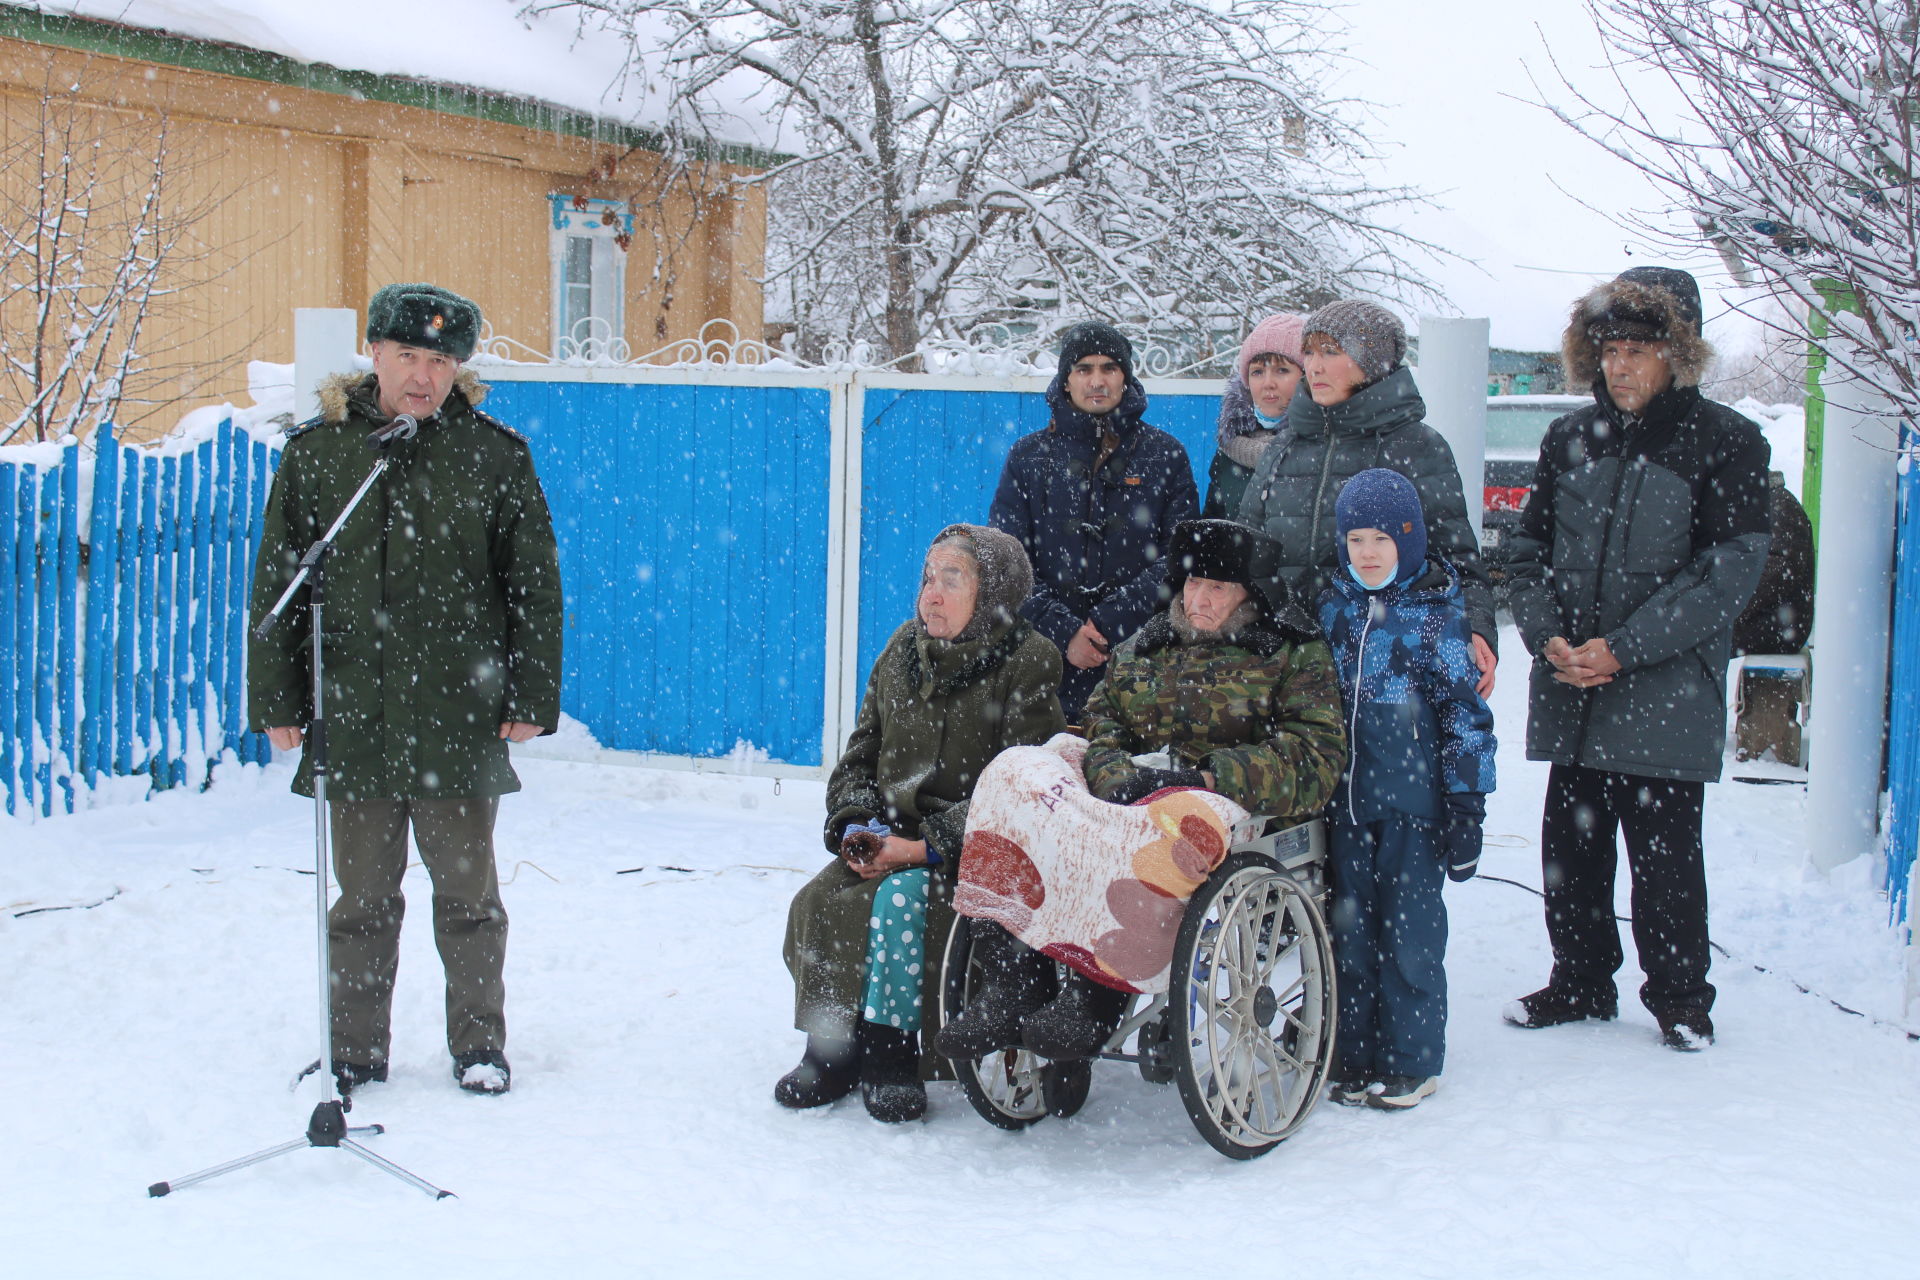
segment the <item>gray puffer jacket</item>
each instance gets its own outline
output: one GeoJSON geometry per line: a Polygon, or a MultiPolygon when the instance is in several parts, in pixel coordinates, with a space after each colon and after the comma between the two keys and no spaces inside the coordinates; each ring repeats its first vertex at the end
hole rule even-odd
{"type": "Polygon", "coordinates": [[[1334,406],[1321,406],[1312,400],[1303,381],[1289,406],[1287,428],[1268,446],[1240,502],[1236,519],[1273,536],[1282,547],[1282,574],[1301,599],[1316,600],[1338,571],[1335,499],[1345,482],[1364,469],[1383,467],[1399,473],[1415,484],[1425,516],[1430,549],[1452,563],[1462,579],[1468,621],[1472,632],[1497,648],[1492,590],[1469,517],[1458,468],[1446,439],[1424,422],[1425,408],[1410,370],[1403,365],[1334,406]]]}
{"type": "Polygon", "coordinates": [[[1640,418],[1628,418],[1597,385],[1595,402],[1552,423],[1510,549],[1511,599],[1515,622],[1534,661],[1531,676],[1527,758],[1685,782],[1718,780],[1725,738],[1725,674],[1732,627],[1758,582],[1768,547],[1768,444],[1756,424],[1686,386],[1657,395],[1640,418]],[[1623,668],[1610,682],[1584,691],[1559,681],[1541,651],[1557,635],[1575,646],[1601,636],[1623,668]]]}

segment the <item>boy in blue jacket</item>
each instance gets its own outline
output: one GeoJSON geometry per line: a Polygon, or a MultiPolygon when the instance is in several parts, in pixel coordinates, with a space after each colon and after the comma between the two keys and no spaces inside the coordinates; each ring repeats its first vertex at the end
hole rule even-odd
{"type": "Polygon", "coordinates": [[[1485,794],[1493,789],[1495,745],[1490,710],[1480,694],[1459,574],[1442,559],[1428,559],[1424,515],[1413,483],[1394,471],[1377,468],[1356,474],[1339,492],[1335,508],[1342,573],[1321,596],[1318,613],[1339,667],[1349,731],[1350,764],[1328,813],[1334,906],[1332,920],[1339,988],[1337,1053],[1330,1096],[1339,1104],[1408,1109],[1436,1091],[1443,1063],[1446,1013],[1444,876],[1463,881],[1474,875],[1481,847],[1485,794]]]}

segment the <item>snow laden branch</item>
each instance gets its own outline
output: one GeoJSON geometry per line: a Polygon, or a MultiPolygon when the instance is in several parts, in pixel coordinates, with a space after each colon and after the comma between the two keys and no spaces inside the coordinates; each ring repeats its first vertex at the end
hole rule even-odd
{"type": "Polygon", "coordinates": [[[145,335],[155,315],[170,308],[180,318],[179,296],[225,273],[211,262],[218,254],[193,234],[219,202],[209,197],[181,197],[177,189],[195,172],[195,161],[179,153],[170,122],[124,117],[85,103],[78,86],[49,84],[0,154],[0,163],[11,176],[0,202],[0,445],[86,435],[142,399],[141,386],[160,387],[167,398],[187,393],[208,372],[168,363],[176,348],[156,348],[145,335]]]}
{"type": "Polygon", "coordinates": [[[535,0],[530,9],[573,9],[626,35],[635,74],[647,74],[681,117],[717,128],[745,103],[777,117],[788,159],[752,179],[768,184],[770,313],[791,325],[802,353],[862,341],[908,363],[923,343],[1001,329],[1040,336],[1086,316],[1102,316],[1200,357],[1232,344],[1257,316],[1350,293],[1395,297],[1432,292],[1405,260],[1419,245],[1394,229],[1393,213],[1419,197],[1361,177],[1369,152],[1350,110],[1320,88],[1337,55],[1324,8],[1299,0],[535,0]]]}
{"type": "Polygon", "coordinates": [[[1629,216],[1634,229],[1684,249],[1711,242],[1739,281],[1765,285],[1776,298],[1800,303],[1787,313],[1823,315],[1829,336],[1817,340],[1831,364],[1889,397],[1903,418],[1920,417],[1920,251],[1916,234],[1916,113],[1920,113],[1920,0],[1590,0],[1589,11],[1611,53],[1609,87],[1578,85],[1560,73],[1571,102],[1549,108],[1571,127],[1644,172],[1672,197],[1670,206],[1629,216]],[[1690,120],[1655,120],[1633,103],[1651,77],[1675,88],[1691,106],[1690,120]]]}

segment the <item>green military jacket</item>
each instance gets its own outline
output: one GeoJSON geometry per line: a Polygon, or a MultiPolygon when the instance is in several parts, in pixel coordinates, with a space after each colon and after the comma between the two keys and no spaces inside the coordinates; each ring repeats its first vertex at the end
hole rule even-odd
{"type": "Polygon", "coordinates": [[[1248,607],[1215,633],[1195,632],[1185,624],[1177,599],[1114,653],[1108,673],[1087,702],[1085,774],[1091,791],[1104,797],[1138,769],[1130,757],[1166,749],[1174,755],[1172,768],[1211,770],[1217,779],[1214,790],[1257,814],[1301,820],[1316,816],[1333,797],[1346,761],[1346,742],[1338,675],[1326,641],[1255,618],[1248,607]]]}
{"type": "MultiPolygon", "coordinates": [[[[489,797],[519,788],[498,728],[506,721],[535,723],[552,732],[559,717],[563,600],[549,511],[525,438],[475,409],[486,388],[464,371],[439,413],[421,423],[416,437],[387,445],[393,463],[341,531],[328,561],[323,618],[331,799],[489,797]]],[[[374,377],[342,375],[322,386],[322,415],[290,434],[267,502],[252,591],[252,617],[257,623],[281,596],[309,545],[324,534],[376,460],[365,436],[387,420],[376,404],[374,377]]],[[[249,641],[249,718],[254,729],[306,724],[312,719],[308,603],[303,591],[268,638],[249,641]]],[[[310,737],[293,788],[313,795],[310,737]]]]}
{"type": "Polygon", "coordinates": [[[968,802],[981,769],[1008,746],[1040,744],[1066,727],[1057,695],[1062,660],[1056,647],[1022,620],[975,641],[944,641],[931,638],[911,620],[898,629],[875,662],[855,727],[828,784],[825,845],[836,854],[846,826],[880,817],[903,839],[925,839],[951,868],[959,856],[968,802]]]}

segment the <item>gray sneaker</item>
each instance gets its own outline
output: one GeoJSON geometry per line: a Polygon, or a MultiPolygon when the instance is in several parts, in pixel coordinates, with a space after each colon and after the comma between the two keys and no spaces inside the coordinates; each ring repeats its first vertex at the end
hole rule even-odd
{"type": "Polygon", "coordinates": [[[1382,1079],[1380,1089],[1366,1096],[1366,1105],[1385,1110],[1403,1110],[1412,1108],[1437,1091],[1439,1076],[1421,1077],[1389,1074],[1382,1079]]]}

